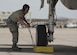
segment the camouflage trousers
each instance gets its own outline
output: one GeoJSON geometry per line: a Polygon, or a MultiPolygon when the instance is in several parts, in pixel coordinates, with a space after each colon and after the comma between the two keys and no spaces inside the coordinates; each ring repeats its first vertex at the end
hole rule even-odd
{"type": "Polygon", "coordinates": [[[13,38],[12,39],[13,44],[17,44],[18,42],[18,37],[19,35],[17,22],[13,22],[10,17],[7,19],[7,24],[11,33],[12,33],[13,38]]]}

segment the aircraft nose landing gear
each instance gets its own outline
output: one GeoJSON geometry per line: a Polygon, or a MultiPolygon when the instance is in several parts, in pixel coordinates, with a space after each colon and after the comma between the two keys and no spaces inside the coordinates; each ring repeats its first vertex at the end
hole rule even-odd
{"type": "Polygon", "coordinates": [[[54,52],[53,47],[54,46],[48,46],[47,34],[46,29],[46,25],[38,25],[36,29],[36,35],[37,33],[36,40],[36,46],[34,47],[34,51],[37,52],[54,52]]]}

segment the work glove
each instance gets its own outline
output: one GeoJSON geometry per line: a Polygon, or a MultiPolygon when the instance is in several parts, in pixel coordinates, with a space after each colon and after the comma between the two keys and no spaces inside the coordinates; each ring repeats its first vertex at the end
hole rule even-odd
{"type": "Polygon", "coordinates": [[[30,27],[30,23],[27,23],[27,26],[30,27]]]}

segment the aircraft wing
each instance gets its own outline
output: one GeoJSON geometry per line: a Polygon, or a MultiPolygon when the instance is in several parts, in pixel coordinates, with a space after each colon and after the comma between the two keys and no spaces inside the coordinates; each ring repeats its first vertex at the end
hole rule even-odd
{"type": "Polygon", "coordinates": [[[65,7],[69,8],[67,9],[76,10],[77,8],[77,0],[61,0],[61,1],[65,7]]]}

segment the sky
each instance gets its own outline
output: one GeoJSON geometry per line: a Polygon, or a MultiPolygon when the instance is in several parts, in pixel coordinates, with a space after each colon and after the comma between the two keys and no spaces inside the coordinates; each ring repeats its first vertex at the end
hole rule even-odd
{"type": "MultiPolygon", "coordinates": [[[[38,0],[0,0],[0,13],[2,11],[9,12],[7,11],[13,12],[22,8],[23,5],[26,4],[30,5],[30,9],[29,13],[31,14],[31,18],[48,18],[48,16],[49,10],[48,12],[49,8],[48,10],[48,4],[45,2],[48,0],[45,0],[44,9],[43,7],[40,11],[40,7],[41,3],[40,2],[42,1],[38,0]]],[[[57,19],[59,17],[72,18],[77,18],[77,10],[70,10],[68,9],[63,5],[62,4],[59,0],[56,6],[56,13],[57,19]]]]}

